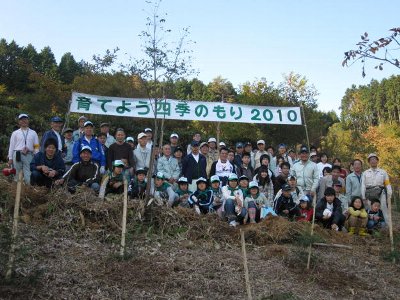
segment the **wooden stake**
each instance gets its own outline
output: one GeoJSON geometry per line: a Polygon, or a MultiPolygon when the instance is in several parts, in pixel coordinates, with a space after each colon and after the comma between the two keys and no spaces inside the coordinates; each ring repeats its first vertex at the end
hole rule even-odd
{"type": "Polygon", "coordinates": [[[18,179],[17,186],[15,202],[13,219],[12,236],[10,252],[9,257],[8,266],[7,264],[6,280],[9,280],[11,278],[14,261],[15,259],[16,241],[18,233],[18,227],[19,215],[20,203],[22,184],[23,176],[23,172],[24,171],[20,170],[18,175],[18,179]]]}
{"type": "Polygon", "coordinates": [[[245,242],[244,233],[240,228],[241,240],[242,250],[243,260],[245,275],[245,279],[247,294],[249,300],[252,300],[252,296],[250,283],[248,267],[247,262],[247,258],[245,242]]]}
{"type": "MultiPolygon", "coordinates": [[[[311,231],[310,236],[312,237],[314,233],[315,218],[316,208],[316,192],[313,197],[313,215],[311,227],[311,231]]],[[[310,268],[311,257],[312,247],[312,243],[310,243],[308,251],[307,269],[308,271],[310,268]]]]}
{"type": "Polygon", "coordinates": [[[334,244],[318,243],[314,243],[311,245],[315,246],[330,247],[336,248],[340,248],[352,250],[354,248],[351,246],[340,244],[334,244]]]}
{"type": "Polygon", "coordinates": [[[124,189],[123,206],[122,225],[121,243],[120,256],[123,257],[125,252],[125,245],[126,229],[127,209],[127,200],[128,188],[128,184],[127,179],[124,179],[124,189]]]}
{"type": "MultiPolygon", "coordinates": [[[[387,197],[388,211],[388,216],[389,234],[391,246],[391,250],[392,254],[394,253],[395,249],[394,244],[393,231],[392,214],[392,207],[391,198],[387,197]]],[[[393,264],[397,263],[396,262],[396,260],[394,256],[393,257],[393,264]]]]}

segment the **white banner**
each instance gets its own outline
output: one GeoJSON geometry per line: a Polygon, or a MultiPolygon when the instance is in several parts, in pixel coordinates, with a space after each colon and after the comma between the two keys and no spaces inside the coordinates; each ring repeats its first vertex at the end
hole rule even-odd
{"type": "Polygon", "coordinates": [[[236,122],[266,124],[299,125],[302,124],[301,116],[299,107],[274,107],[254,106],[230,103],[214,102],[176,100],[170,99],[159,99],[155,110],[155,101],[147,98],[126,98],[99,96],[73,92],[70,111],[78,113],[108,115],[141,118],[154,118],[156,109],[157,118],[161,118],[179,120],[191,120],[221,122],[236,122]]]}

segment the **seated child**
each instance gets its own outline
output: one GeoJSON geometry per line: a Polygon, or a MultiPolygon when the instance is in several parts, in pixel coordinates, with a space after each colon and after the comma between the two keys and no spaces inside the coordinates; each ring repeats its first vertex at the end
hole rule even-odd
{"type": "Polygon", "coordinates": [[[276,215],[272,208],[268,207],[268,200],[264,194],[259,192],[259,187],[257,181],[252,181],[249,185],[249,193],[246,197],[244,201],[244,206],[248,213],[246,216],[245,223],[248,216],[251,223],[256,223],[256,219],[257,215],[261,215],[260,218],[264,217],[268,214],[276,215]]]}
{"type": "MultiPolygon", "coordinates": [[[[124,176],[123,172],[125,164],[120,160],[115,160],[113,163],[112,171],[108,172],[110,173],[103,179],[102,187],[104,184],[106,185],[105,192],[106,195],[111,193],[114,194],[122,194],[124,191],[123,180],[124,182],[124,176]]],[[[102,194],[102,188],[99,193],[102,194]]]]}
{"type": "Polygon", "coordinates": [[[274,204],[274,210],[276,214],[280,216],[287,217],[288,219],[292,219],[299,215],[299,210],[291,194],[292,189],[289,184],[286,184],[282,186],[282,192],[281,196],[277,199],[276,200],[274,204]]]}
{"type": "Polygon", "coordinates": [[[247,196],[248,192],[249,182],[249,178],[247,176],[243,175],[239,177],[239,187],[242,191],[244,199],[247,196]]]}
{"type": "Polygon", "coordinates": [[[138,168],[135,173],[135,177],[131,179],[128,189],[128,195],[129,193],[131,199],[143,199],[145,196],[147,184],[146,179],[147,172],[146,170],[142,168],[138,168]]]}
{"type": "Polygon", "coordinates": [[[222,187],[222,196],[224,208],[225,215],[228,220],[229,224],[234,227],[238,225],[245,217],[247,213],[246,209],[243,206],[243,201],[244,201],[242,192],[238,186],[238,178],[235,173],[231,173],[228,177],[228,184],[222,187]]]}
{"type": "Polygon", "coordinates": [[[335,197],[336,193],[333,187],[327,187],[324,193],[324,197],[319,200],[316,206],[315,217],[316,221],[322,223],[324,228],[329,228],[333,230],[341,230],[343,225],[345,221],[345,217],[342,213],[342,209],[340,200],[335,197]]]}
{"type": "Polygon", "coordinates": [[[178,186],[178,187],[175,192],[176,194],[176,200],[174,204],[174,205],[178,205],[182,207],[189,207],[188,200],[189,196],[193,193],[187,188],[189,187],[187,178],[185,177],[180,177],[177,182],[178,186]]]}
{"type": "Polygon", "coordinates": [[[170,184],[166,181],[165,180],[164,174],[161,172],[157,172],[154,179],[154,188],[153,195],[155,199],[162,202],[166,202],[169,207],[173,206],[177,198],[177,196],[173,190],[171,184],[170,184]]]}
{"type": "Polygon", "coordinates": [[[379,200],[375,200],[371,202],[371,206],[369,210],[368,208],[367,214],[368,212],[368,221],[367,226],[368,230],[378,230],[385,227],[386,225],[383,213],[381,209],[380,208],[381,204],[379,200]]]}
{"type": "Polygon", "coordinates": [[[196,181],[197,189],[194,193],[189,196],[188,202],[191,208],[192,206],[198,214],[206,214],[212,210],[213,208],[213,193],[211,190],[207,189],[207,181],[205,178],[201,177],[196,181]]]}
{"type": "Polygon", "coordinates": [[[297,217],[297,221],[307,222],[311,222],[313,217],[313,209],[308,196],[306,195],[304,195],[300,200],[300,202],[298,206],[299,208],[299,214],[301,214],[297,217]]]}
{"type": "Polygon", "coordinates": [[[352,200],[348,209],[347,229],[350,235],[351,234],[357,233],[361,236],[364,236],[368,234],[366,230],[368,219],[368,214],[364,208],[364,204],[360,197],[356,196],[352,200]]]}
{"type": "Polygon", "coordinates": [[[222,218],[223,210],[223,208],[222,203],[223,205],[222,198],[222,191],[220,187],[220,180],[218,175],[213,175],[212,177],[211,175],[210,182],[211,183],[210,190],[212,191],[213,195],[213,209],[217,212],[218,216],[222,218]]]}

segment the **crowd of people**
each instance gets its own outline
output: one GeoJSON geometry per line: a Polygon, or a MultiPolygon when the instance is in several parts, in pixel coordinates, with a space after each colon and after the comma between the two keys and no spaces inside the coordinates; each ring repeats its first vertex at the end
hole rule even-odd
{"type": "Polygon", "coordinates": [[[194,209],[199,214],[213,213],[233,226],[258,222],[270,214],[284,217],[294,221],[311,222],[314,212],[312,205],[315,196],[315,220],[325,227],[334,230],[346,230],[351,234],[367,235],[371,231],[383,228],[387,219],[387,202],[393,193],[387,172],[378,167],[379,159],[377,154],[372,153],[368,155],[369,168],[363,171],[363,162],[357,158],[353,160],[348,170],[342,166],[340,158],[333,159],[331,164],[326,153],[319,153],[315,147],[301,146],[298,150],[289,148],[283,143],[276,148],[267,145],[263,139],[255,142],[237,142],[232,148],[212,137],[203,140],[200,133],[195,133],[189,145],[182,147],[178,133],[172,133],[168,142],[160,147],[156,146],[152,138],[152,128],[146,128],[135,137],[127,136],[123,128],[117,128],[114,135],[110,134],[110,123],[102,123],[96,136],[94,124],[84,116],[79,117],[77,130],[66,128],[62,131],[63,121],[59,116],[51,118],[50,129],[44,132],[40,141],[37,133],[29,127],[29,116],[21,113],[18,118],[19,129],[11,134],[8,156],[8,164],[24,174],[25,184],[50,187],[65,186],[70,193],[74,193],[79,189],[90,188],[103,200],[107,195],[124,193],[124,179],[128,182],[128,192],[131,199],[140,199],[145,197],[148,190],[154,199],[171,207],[181,206],[194,209]],[[149,183],[147,178],[150,169],[154,169],[149,183]]]}

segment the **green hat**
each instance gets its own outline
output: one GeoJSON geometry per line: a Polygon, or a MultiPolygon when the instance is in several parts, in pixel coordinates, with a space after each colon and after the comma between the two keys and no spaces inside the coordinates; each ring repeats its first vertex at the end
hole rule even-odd
{"type": "Polygon", "coordinates": [[[231,173],[228,178],[228,181],[238,181],[238,178],[236,174],[235,173],[231,173]]]}
{"type": "Polygon", "coordinates": [[[186,177],[180,177],[177,182],[179,183],[177,184],[188,184],[188,181],[186,177]]]}
{"type": "Polygon", "coordinates": [[[219,176],[217,175],[213,175],[212,177],[211,175],[210,181],[211,183],[216,182],[220,182],[219,176]]]}
{"type": "Polygon", "coordinates": [[[113,167],[124,167],[125,165],[123,161],[121,160],[115,160],[113,163],[113,167]]]}
{"type": "Polygon", "coordinates": [[[207,184],[207,180],[203,177],[201,177],[197,179],[196,183],[198,186],[198,184],[203,182],[203,183],[207,184]]]}
{"type": "Polygon", "coordinates": [[[251,181],[249,184],[249,189],[254,188],[255,188],[259,189],[258,182],[256,181],[251,181]]]}
{"type": "Polygon", "coordinates": [[[157,172],[156,177],[156,178],[163,179],[164,179],[164,175],[163,172],[157,172]]]}

